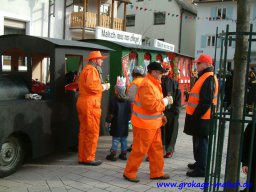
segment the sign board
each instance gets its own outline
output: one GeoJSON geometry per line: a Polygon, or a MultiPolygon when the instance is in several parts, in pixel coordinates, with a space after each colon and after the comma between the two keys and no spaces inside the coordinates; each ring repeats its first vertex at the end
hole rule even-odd
{"type": "Polygon", "coordinates": [[[154,47],[166,50],[173,52],[174,52],[175,45],[162,41],[155,39],[154,40],[154,47]]]}
{"type": "Polygon", "coordinates": [[[95,33],[95,37],[96,39],[100,39],[105,40],[118,42],[123,43],[132,44],[141,45],[142,43],[142,35],[133,33],[131,33],[123,31],[106,28],[100,27],[96,27],[95,33]]]}

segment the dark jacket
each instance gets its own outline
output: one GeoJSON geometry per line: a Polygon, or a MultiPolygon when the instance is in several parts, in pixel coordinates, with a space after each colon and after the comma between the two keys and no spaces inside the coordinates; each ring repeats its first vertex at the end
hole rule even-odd
{"type": "MultiPolygon", "coordinates": [[[[242,164],[243,166],[247,166],[249,169],[249,163],[250,147],[252,140],[251,135],[252,137],[252,132],[253,124],[251,123],[249,123],[246,128],[244,134],[243,146],[242,151],[242,159],[241,157],[242,164]]],[[[256,163],[255,165],[256,159],[256,131],[255,131],[253,143],[252,148],[252,158],[250,170],[248,170],[248,174],[250,171],[251,176],[249,182],[251,182],[253,185],[249,188],[249,192],[255,192],[256,190],[256,163]]]]}
{"type": "Polygon", "coordinates": [[[178,82],[172,79],[167,76],[163,76],[162,79],[162,83],[161,83],[163,95],[165,97],[169,95],[171,95],[173,98],[173,103],[169,109],[168,106],[165,110],[165,112],[172,113],[174,115],[178,116],[180,112],[181,100],[181,93],[180,91],[178,82]]]}
{"type": "Polygon", "coordinates": [[[109,123],[111,123],[110,131],[110,135],[114,137],[127,137],[128,135],[128,126],[131,116],[131,105],[130,101],[127,100],[129,99],[122,99],[115,97],[114,97],[109,108],[109,113],[108,113],[106,121],[109,123]]]}
{"type": "MultiPolygon", "coordinates": [[[[249,162],[249,156],[251,140],[252,127],[252,123],[249,123],[246,128],[244,134],[243,146],[242,155],[242,159],[241,159],[243,166],[248,166],[249,162]]],[[[256,132],[255,130],[254,139],[253,145],[252,160],[253,164],[255,164],[256,160],[256,132]]]]}
{"type": "Polygon", "coordinates": [[[224,98],[225,106],[223,107],[229,107],[231,104],[232,88],[233,84],[233,73],[232,71],[230,75],[227,75],[225,84],[225,88],[224,90],[225,94],[224,98]]]}
{"type": "MultiPolygon", "coordinates": [[[[213,76],[209,76],[204,82],[201,88],[199,95],[199,103],[196,108],[193,114],[193,115],[186,114],[184,130],[184,133],[188,134],[188,135],[204,137],[209,135],[210,120],[202,119],[201,118],[211,106],[214,94],[215,86],[214,78],[213,76]]],[[[208,72],[212,72],[213,68],[209,67],[211,68],[207,68],[200,73],[198,79],[205,73],[208,72]]]]}
{"type": "Polygon", "coordinates": [[[248,83],[248,94],[247,98],[248,96],[247,103],[249,105],[255,105],[256,101],[256,78],[251,78],[248,83]]]}

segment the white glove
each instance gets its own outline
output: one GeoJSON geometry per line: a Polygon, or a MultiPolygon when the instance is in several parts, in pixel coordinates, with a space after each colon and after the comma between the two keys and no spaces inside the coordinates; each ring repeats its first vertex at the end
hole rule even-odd
{"type": "Polygon", "coordinates": [[[168,99],[168,103],[169,105],[173,104],[173,98],[174,97],[170,96],[165,97],[168,99]]]}
{"type": "Polygon", "coordinates": [[[173,104],[173,97],[171,96],[165,96],[167,97],[163,98],[163,101],[165,106],[173,104]]]}
{"type": "Polygon", "coordinates": [[[110,83],[106,83],[102,84],[102,85],[104,89],[105,90],[109,90],[110,88],[110,83]]]}

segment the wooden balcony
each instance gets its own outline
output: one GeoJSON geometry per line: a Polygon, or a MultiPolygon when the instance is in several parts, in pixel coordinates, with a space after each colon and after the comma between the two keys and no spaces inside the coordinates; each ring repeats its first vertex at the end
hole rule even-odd
{"type": "MultiPolygon", "coordinates": [[[[97,13],[89,12],[85,12],[85,14],[82,13],[84,12],[75,12],[71,13],[71,22],[70,28],[83,28],[83,21],[85,22],[84,24],[85,28],[89,28],[94,29],[97,25],[97,13]]],[[[111,17],[105,15],[101,15],[100,17],[100,21],[99,26],[107,28],[111,28],[111,17]]],[[[123,30],[123,19],[118,18],[114,18],[113,25],[113,29],[119,30],[123,30]]]]}

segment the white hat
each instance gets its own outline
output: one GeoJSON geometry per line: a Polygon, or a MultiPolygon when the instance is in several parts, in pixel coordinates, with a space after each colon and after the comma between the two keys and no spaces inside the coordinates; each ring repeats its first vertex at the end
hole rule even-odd
{"type": "Polygon", "coordinates": [[[126,78],[122,76],[120,77],[119,75],[117,78],[116,86],[121,87],[125,87],[126,85],[126,78]]]}

